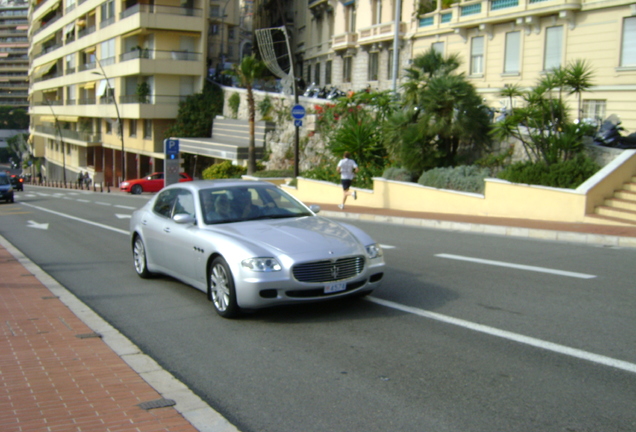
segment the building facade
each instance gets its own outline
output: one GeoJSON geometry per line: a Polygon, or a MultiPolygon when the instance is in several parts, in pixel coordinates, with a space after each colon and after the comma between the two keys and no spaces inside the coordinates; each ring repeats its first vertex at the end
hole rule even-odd
{"type": "Polygon", "coordinates": [[[28,105],[28,81],[29,63],[28,50],[29,46],[28,37],[28,2],[21,0],[2,0],[0,4],[0,105],[26,109],[28,105]]]}
{"type": "Polygon", "coordinates": [[[164,133],[177,116],[179,102],[194,93],[200,92],[207,75],[206,59],[209,3],[202,0],[165,0],[153,2],[102,0],[42,0],[32,3],[29,11],[30,67],[30,97],[31,135],[37,157],[45,157],[44,175],[47,179],[73,181],[79,172],[88,172],[94,182],[117,186],[123,178],[134,178],[163,169],[163,141],[166,137],[164,133]]]}

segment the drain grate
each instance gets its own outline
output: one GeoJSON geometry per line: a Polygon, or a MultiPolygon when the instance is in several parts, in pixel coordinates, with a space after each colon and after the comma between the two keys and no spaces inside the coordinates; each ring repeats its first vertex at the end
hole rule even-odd
{"type": "Polygon", "coordinates": [[[91,332],[93,333],[77,334],[74,336],[78,338],[80,339],[97,338],[102,338],[102,335],[99,334],[95,332],[91,332]]]}
{"type": "Polygon", "coordinates": [[[161,399],[145,402],[138,404],[139,407],[145,410],[150,410],[152,409],[169,407],[176,405],[176,401],[169,399],[163,398],[161,399]]]}

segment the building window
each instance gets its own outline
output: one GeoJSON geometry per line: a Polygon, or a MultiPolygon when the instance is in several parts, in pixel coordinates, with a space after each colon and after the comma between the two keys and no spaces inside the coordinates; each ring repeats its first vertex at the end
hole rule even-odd
{"type": "Polygon", "coordinates": [[[382,21],[382,0],[374,0],[373,9],[373,14],[374,12],[373,19],[373,24],[380,24],[382,21]]]}
{"type": "Polygon", "coordinates": [[[136,137],[137,133],[137,120],[135,119],[129,119],[129,136],[132,137],[136,137]]]}
{"type": "Polygon", "coordinates": [[[436,52],[442,55],[444,55],[444,42],[437,42],[431,44],[431,48],[436,52]]]}
{"type": "Polygon", "coordinates": [[[113,64],[115,63],[115,38],[102,42],[100,45],[100,64],[103,66],[113,64]]]}
{"type": "Polygon", "coordinates": [[[506,33],[505,48],[504,73],[516,73],[520,72],[520,32],[518,31],[506,33]]]}
{"type": "Polygon", "coordinates": [[[315,71],[314,73],[316,85],[320,85],[320,63],[317,63],[315,66],[315,71]]]}
{"type": "Polygon", "coordinates": [[[115,19],[115,5],[114,0],[110,0],[101,4],[100,8],[101,10],[101,15],[100,28],[102,28],[113,23],[115,19]]]}
{"type": "Polygon", "coordinates": [[[209,34],[212,35],[218,35],[219,33],[219,26],[216,24],[214,24],[210,26],[209,30],[209,34]]]}
{"type": "Polygon", "coordinates": [[[112,122],[107,119],[105,122],[105,133],[108,134],[112,134],[112,122]]]}
{"type": "Polygon", "coordinates": [[[556,27],[551,27],[546,29],[545,51],[544,64],[544,71],[546,71],[560,67],[562,60],[562,46],[563,26],[558,26],[556,27]]]}
{"type": "Polygon", "coordinates": [[[228,37],[231,41],[232,40],[235,38],[235,29],[234,27],[230,27],[229,29],[228,27],[228,37]]]}
{"type": "Polygon", "coordinates": [[[582,120],[587,121],[593,122],[597,125],[601,124],[605,118],[606,114],[606,100],[582,100],[582,120]]]}
{"type": "Polygon", "coordinates": [[[152,137],[152,119],[145,119],[143,125],[143,131],[144,135],[143,135],[145,139],[151,139],[152,137]]]}
{"type": "Polygon", "coordinates": [[[345,57],[344,59],[343,72],[343,82],[347,83],[351,83],[352,71],[352,57],[345,57]]]}
{"type": "Polygon", "coordinates": [[[213,18],[220,18],[221,16],[221,10],[219,5],[210,5],[210,17],[213,18]]]}
{"type": "Polygon", "coordinates": [[[369,53],[368,66],[368,81],[376,81],[378,80],[379,52],[373,52],[369,53]]]}
{"type": "Polygon", "coordinates": [[[484,36],[478,37],[473,37],[471,41],[471,54],[470,71],[471,75],[482,75],[484,71],[484,36]]]}
{"type": "Polygon", "coordinates": [[[355,3],[348,5],[345,8],[346,29],[345,29],[347,33],[352,33],[356,31],[356,18],[355,3]]]}
{"type": "Polygon", "coordinates": [[[331,85],[332,83],[332,61],[328,61],[326,62],[325,75],[325,85],[331,85]]]}
{"type": "Polygon", "coordinates": [[[636,17],[624,18],[623,25],[621,55],[621,66],[636,66],[636,17]]]}

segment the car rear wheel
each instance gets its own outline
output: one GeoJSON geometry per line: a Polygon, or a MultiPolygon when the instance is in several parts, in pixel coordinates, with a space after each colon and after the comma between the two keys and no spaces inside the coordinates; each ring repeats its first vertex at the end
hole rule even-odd
{"type": "Polygon", "coordinates": [[[230,270],[225,260],[220,257],[216,257],[213,261],[209,269],[208,278],[209,283],[208,288],[208,295],[214,306],[217,313],[224,318],[231,318],[237,316],[239,312],[239,308],[237,304],[235,288],[233,278],[230,270]]]}
{"type": "Polygon", "coordinates": [[[146,255],[145,248],[143,241],[140,236],[137,236],[134,241],[133,248],[133,260],[135,269],[137,273],[140,277],[145,279],[150,277],[153,275],[149,270],[148,272],[146,255]]]}
{"type": "Polygon", "coordinates": [[[142,186],[137,184],[138,185],[133,185],[131,189],[131,193],[134,194],[140,194],[144,191],[143,190],[142,186]]]}

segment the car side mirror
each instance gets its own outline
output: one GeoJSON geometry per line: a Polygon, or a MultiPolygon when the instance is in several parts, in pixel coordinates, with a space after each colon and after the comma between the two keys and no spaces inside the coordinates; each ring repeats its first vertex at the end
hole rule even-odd
{"type": "Polygon", "coordinates": [[[310,205],[309,208],[312,212],[317,213],[319,213],[321,209],[322,208],[318,205],[310,205]]]}
{"type": "Polygon", "coordinates": [[[197,220],[192,216],[186,213],[180,213],[173,216],[173,219],[176,223],[181,224],[194,224],[197,220]]]}

